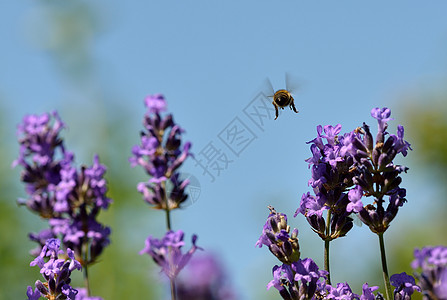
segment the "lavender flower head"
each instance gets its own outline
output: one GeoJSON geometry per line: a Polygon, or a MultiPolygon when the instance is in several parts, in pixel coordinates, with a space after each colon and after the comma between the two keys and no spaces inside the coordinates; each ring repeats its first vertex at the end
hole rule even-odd
{"type": "Polygon", "coordinates": [[[290,234],[290,226],[287,225],[287,216],[281,213],[277,213],[273,207],[269,206],[270,212],[266,222],[263,228],[262,234],[255,245],[261,248],[263,244],[268,247],[272,254],[276,256],[280,261],[286,264],[291,264],[291,263],[299,260],[300,256],[299,245],[297,236],[299,231],[295,228],[290,234]]]}
{"type": "Polygon", "coordinates": [[[46,281],[44,282],[37,280],[35,284],[36,289],[33,291],[32,287],[27,287],[27,293],[28,299],[38,299],[42,296],[48,299],[75,299],[76,295],[78,292],[70,286],[71,279],[70,278],[71,272],[76,269],[81,270],[81,264],[75,259],[73,251],[68,248],[66,253],[68,259],[58,257],[64,255],[64,251],[60,249],[60,240],[56,239],[48,239],[39,256],[34,259],[30,264],[30,266],[37,266],[41,269],[40,272],[46,281]],[[45,262],[44,257],[49,257],[49,261],[45,262]]]}
{"type": "Polygon", "coordinates": [[[299,214],[303,214],[314,231],[324,240],[331,240],[345,236],[353,226],[352,219],[349,217],[350,213],[346,211],[346,207],[349,203],[347,192],[353,185],[353,175],[351,171],[354,162],[352,157],[345,152],[342,152],[344,145],[346,135],[339,135],[341,130],[341,124],[335,126],[327,125],[323,127],[320,124],[317,128],[317,137],[308,143],[311,143],[311,147],[312,157],[306,160],[311,168],[312,177],[309,181],[309,185],[313,188],[314,195],[307,193],[302,196],[300,206],[295,213],[295,217],[299,214]],[[326,210],[330,219],[328,224],[325,220],[323,214],[326,210]],[[326,228],[327,223],[330,228],[326,228]]]}
{"type": "Polygon", "coordinates": [[[319,269],[315,262],[309,258],[301,259],[289,265],[287,263],[280,266],[275,266],[272,271],[273,273],[273,280],[268,283],[267,289],[274,287],[278,290],[281,297],[286,300],[316,299],[316,296],[321,294],[321,289],[324,285],[328,272],[319,269]]]}
{"type": "Polygon", "coordinates": [[[134,146],[132,150],[132,157],[128,158],[132,166],[140,165],[152,179],[146,182],[140,182],[137,187],[138,191],[143,194],[144,200],[158,209],[170,210],[178,208],[187,198],[185,190],[190,181],[181,179],[177,170],[183,163],[190,153],[191,142],[186,142],[181,148],[181,134],[185,131],[175,124],[171,114],[161,117],[160,113],[166,110],[166,101],[161,94],[149,96],[144,100],[147,110],[143,123],[145,131],[141,132],[141,145],[134,146]],[[170,191],[167,190],[166,185],[168,179],[173,186],[170,191]]]}
{"type": "Polygon", "coordinates": [[[26,185],[26,191],[29,197],[27,200],[18,200],[22,204],[26,204],[28,208],[49,221],[50,229],[45,229],[39,233],[30,235],[30,239],[39,243],[40,247],[31,252],[37,256],[48,238],[61,237],[65,246],[73,250],[78,258],[83,258],[82,263],[84,265],[94,262],[97,257],[109,242],[110,228],[105,227],[97,222],[96,218],[101,209],[107,209],[112,200],[106,197],[107,185],[104,175],[107,168],[99,162],[99,156],[95,156],[91,167],[82,166],[79,171],[74,165],[74,155],[70,152],[65,150],[63,139],[59,136],[60,132],[65,126],[56,112],[51,114],[25,116],[22,123],[18,127],[20,150],[19,158],[13,162],[13,166],[19,165],[23,167],[22,180],[26,185]],[[83,251],[88,251],[89,257],[84,255],[83,251]]]}
{"type": "Polygon", "coordinates": [[[435,247],[425,247],[421,249],[415,249],[414,254],[415,259],[412,263],[412,268],[414,269],[418,283],[422,290],[424,296],[424,300],[433,299],[447,299],[447,247],[443,246],[437,246],[435,247]]]}
{"type": "Polygon", "coordinates": [[[73,155],[64,148],[63,141],[59,136],[60,132],[65,126],[56,111],[51,114],[36,115],[28,115],[24,117],[22,123],[19,124],[17,133],[20,145],[19,156],[13,163],[13,167],[19,165],[23,167],[21,179],[26,185],[26,191],[28,195],[28,199],[18,199],[19,204],[25,205],[31,210],[37,213],[44,218],[58,217],[59,213],[55,208],[57,202],[56,195],[56,187],[61,180],[61,176],[60,172],[64,165],[72,163],[73,155]]]}
{"type": "Polygon", "coordinates": [[[157,264],[161,267],[163,272],[172,280],[176,278],[178,274],[185,266],[191,258],[196,249],[202,249],[196,245],[197,235],[192,235],[192,246],[190,250],[183,255],[181,248],[185,245],[183,239],[184,235],[183,231],[180,230],[176,232],[169,230],[161,240],[149,236],[145,242],[145,248],[140,251],[140,255],[146,253],[150,255],[156,264],[157,264]]]}
{"type": "Polygon", "coordinates": [[[88,252],[90,256],[87,261],[82,261],[83,265],[93,263],[102,252],[105,247],[110,243],[109,236],[111,232],[110,228],[99,223],[96,219],[101,209],[107,209],[112,200],[106,197],[107,187],[104,177],[106,169],[104,165],[100,164],[98,156],[94,156],[93,165],[89,167],[82,166],[79,173],[75,167],[67,164],[61,171],[62,179],[57,188],[57,197],[61,204],[58,209],[64,213],[63,217],[51,219],[49,222],[55,234],[60,234],[63,238],[64,244],[74,250],[78,257],[83,257],[83,248],[86,242],[89,246],[88,252]]]}
{"type": "Polygon", "coordinates": [[[384,233],[388,228],[390,223],[396,216],[399,208],[406,202],[406,190],[400,187],[402,179],[399,175],[409,169],[406,166],[396,165],[393,161],[398,154],[407,155],[407,151],[411,149],[410,144],[404,140],[404,130],[403,126],[399,125],[397,131],[397,135],[389,134],[387,130],[391,112],[388,108],[374,108],[371,112],[372,116],[377,119],[378,125],[378,130],[375,143],[368,125],[364,123],[362,127],[355,130],[350,133],[345,137],[344,146],[341,152],[352,156],[354,160],[354,166],[352,169],[353,176],[353,181],[356,185],[355,189],[350,190],[348,199],[351,203],[347,206],[347,211],[357,213],[360,220],[368,226],[370,230],[378,234],[384,233]],[[369,204],[365,206],[360,199],[364,196],[369,197],[373,197],[375,205],[369,204]],[[384,197],[388,198],[388,205],[384,207],[385,201],[384,197]]]}

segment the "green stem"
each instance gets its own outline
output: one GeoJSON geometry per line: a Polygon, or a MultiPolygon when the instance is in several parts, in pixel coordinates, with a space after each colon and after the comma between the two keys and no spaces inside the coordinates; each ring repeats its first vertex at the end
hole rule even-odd
{"type": "Polygon", "coordinates": [[[88,241],[84,241],[82,246],[83,258],[83,270],[84,284],[87,292],[87,296],[90,296],[90,291],[88,275],[88,241]]]}
{"type": "Polygon", "coordinates": [[[167,230],[170,231],[171,229],[171,224],[170,211],[167,207],[166,212],[166,220],[167,230]]]}
{"type": "Polygon", "coordinates": [[[86,264],[83,269],[84,273],[83,271],[84,279],[84,283],[87,293],[88,298],[90,295],[90,290],[88,276],[88,268],[86,264]]]}
{"type": "Polygon", "coordinates": [[[170,279],[170,284],[171,296],[171,300],[176,300],[176,292],[175,279],[170,279]]]}
{"type": "Polygon", "coordinates": [[[327,282],[330,286],[331,285],[330,274],[329,252],[330,244],[330,238],[329,240],[330,232],[330,224],[331,214],[331,210],[329,209],[327,214],[326,227],[326,238],[324,241],[324,268],[328,273],[327,278],[327,282]]]}
{"type": "Polygon", "coordinates": [[[170,211],[168,199],[166,193],[166,186],[164,180],[162,183],[162,186],[165,191],[165,195],[164,199],[165,203],[166,221],[167,230],[170,231],[171,229],[171,224],[170,211]]]}
{"type": "MultiPolygon", "coordinates": [[[[166,207],[165,211],[166,215],[166,222],[167,230],[170,231],[171,229],[171,220],[169,204],[168,199],[165,192],[165,203],[166,207]]],[[[169,280],[171,281],[170,282],[171,300],[176,300],[176,291],[175,278],[173,278],[169,280]]],[[[163,188],[166,192],[165,186],[165,182],[162,183],[163,188]]],[[[169,249],[170,255],[172,255],[172,250],[170,246],[169,249]]]]}
{"type": "Polygon", "coordinates": [[[379,237],[379,241],[381,254],[381,258],[383,275],[386,291],[387,300],[388,299],[392,300],[393,293],[389,279],[389,278],[386,259],[385,248],[384,242],[383,233],[379,233],[378,235],[379,237]]]}

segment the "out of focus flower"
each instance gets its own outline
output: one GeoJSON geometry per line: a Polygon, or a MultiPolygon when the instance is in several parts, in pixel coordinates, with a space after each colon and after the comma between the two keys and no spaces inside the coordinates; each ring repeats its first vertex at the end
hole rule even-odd
{"type": "Polygon", "coordinates": [[[156,264],[157,264],[161,267],[163,272],[171,279],[175,279],[180,271],[182,270],[191,258],[193,254],[196,250],[201,248],[195,245],[198,236],[194,235],[192,237],[192,246],[190,250],[183,254],[181,248],[185,245],[183,240],[184,234],[180,229],[179,231],[168,231],[161,240],[149,236],[145,242],[145,248],[140,251],[140,255],[146,253],[150,255],[156,264]]]}
{"type": "Polygon", "coordinates": [[[64,165],[72,163],[73,158],[72,154],[65,150],[62,139],[58,136],[60,132],[65,126],[56,111],[51,114],[36,115],[28,115],[24,117],[22,123],[19,124],[17,133],[20,145],[19,153],[19,157],[13,162],[13,166],[19,166],[23,167],[21,178],[25,184],[25,188],[28,198],[18,200],[19,204],[25,205],[32,211],[38,213],[41,217],[46,218],[58,217],[61,214],[55,209],[57,201],[55,193],[56,187],[61,180],[61,176],[60,172],[64,165]]]}
{"type": "Polygon", "coordinates": [[[443,246],[438,246],[434,247],[425,247],[421,249],[415,249],[414,254],[415,259],[412,263],[412,268],[415,270],[416,278],[424,296],[424,300],[435,299],[447,299],[447,247],[443,246]]]}
{"type": "Polygon", "coordinates": [[[12,164],[23,166],[22,181],[26,184],[27,200],[18,200],[22,204],[26,204],[28,208],[49,221],[50,229],[45,229],[39,233],[30,235],[30,239],[37,242],[39,246],[31,252],[37,256],[48,238],[61,237],[65,248],[69,248],[73,250],[78,258],[84,266],[94,262],[109,243],[110,228],[98,223],[96,219],[101,209],[107,209],[112,200],[106,196],[107,190],[107,184],[104,175],[107,168],[99,162],[99,158],[96,154],[91,167],[82,166],[79,171],[74,165],[74,155],[64,148],[63,139],[59,136],[60,132],[65,126],[55,111],[51,114],[25,116],[18,128],[20,151],[19,158],[12,164]]]}
{"type": "Polygon", "coordinates": [[[209,254],[204,255],[194,256],[177,279],[176,285],[177,287],[177,298],[180,300],[188,300],[192,299],[197,300],[233,300],[237,299],[234,289],[230,285],[222,265],[220,263],[217,256],[209,254]]]}

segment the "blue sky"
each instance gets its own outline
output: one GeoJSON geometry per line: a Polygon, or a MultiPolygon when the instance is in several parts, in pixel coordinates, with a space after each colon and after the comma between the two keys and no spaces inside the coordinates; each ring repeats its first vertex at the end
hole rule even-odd
{"type": "MultiPolygon", "coordinates": [[[[269,279],[271,266],[275,262],[266,249],[255,249],[254,245],[261,232],[270,204],[289,215],[292,226],[300,229],[303,256],[322,257],[321,243],[313,235],[303,218],[292,219],[302,193],[308,192],[307,182],[310,173],[304,160],[310,156],[309,147],[304,143],[315,137],[317,125],[341,123],[347,132],[365,121],[376,128],[369,113],[372,107],[392,107],[395,119],[390,128],[410,121],[399,118],[399,108],[405,105],[406,97],[445,78],[447,38],[447,3],[443,1],[376,1],[372,2],[346,1],[316,2],[306,1],[183,1],[179,3],[172,1],[89,1],[100,24],[87,43],[91,69],[88,78],[75,83],[63,74],[51,54],[58,41],[51,39],[57,32],[45,18],[44,1],[10,1],[0,4],[2,51],[0,58],[0,92],[1,106],[11,124],[18,124],[23,115],[58,109],[70,128],[69,135],[75,148],[88,152],[95,148],[94,140],[104,129],[94,127],[95,120],[105,117],[113,102],[119,100],[129,118],[127,125],[135,129],[129,135],[136,144],[143,112],[142,100],[147,94],[162,93],[166,96],[169,109],[186,132],[185,138],[193,142],[193,151],[197,154],[212,142],[233,161],[212,181],[191,161],[185,165],[184,171],[192,174],[200,181],[201,193],[197,203],[174,215],[175,225],[189,234],[199,233],[199,244],[220,252],[227,263],[234,282],[240,289],[247,283],[259,286],[243,290],[244,299],[252,299],[261,293],[269,279]],[[246,117],[244,110],[262,89],[265,78],[270,78],[275,88],[284,88],[284,76],[287,71],[299,82],[300,89],[294,94],[299,115],[286,108],[275,122],[270,118],[260,130],[246,117]],[[228,126],[241,120],[252,132],[255,137],[248,146],[236,154],[227,148],[218,135],[228,126]],[[43,47],[48,40],[52,47],[43,47]]],[[[351,235],[363,244],[366,253],[376,246],[376,241],[364,228],[351,235]]],[[[350,257],[347,251],[357,242],[347,240],[334,245],[334,256],[350,257]]],[[[403,178],[414,184],[409,190],[416,193],[423,185],[411,172],[403,178]]],[[[7,129],[14,145],[14,125],[7,129]]],[[[348,272],[348,278],[354,278],[363,271],[348,272]]],[[[410,207],[406,213],[411,216],[410,207]]]]}

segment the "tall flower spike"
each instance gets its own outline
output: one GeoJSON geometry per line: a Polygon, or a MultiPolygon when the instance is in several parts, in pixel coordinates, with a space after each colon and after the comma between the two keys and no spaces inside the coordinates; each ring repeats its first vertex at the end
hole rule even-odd
{"type": "Polygon", "coordinates": [[[387,230],[391,222],[397,214],[398,210],[406,201],[406,190],[400,187],[402,180],[400,173],[408,171],[407,167],[393,164],[393,161],[397,154],[401,153],[405,156],[408,150],[411,150],[410,144],[403,139],[404,129],[399,124],[397,135],[390,135],[387,130],[391,112],[388,108],[374,108],[371,112],[372,116],[378,120],[378,131],[375,143],[373,142],[373,138],[368,125],[364,123],[362,127],[355,130],[345,137],[345,145],[341,153],[348,153],[354,159],[354,165],[352,169],[353,181],[356,185],[355,191],[351,190],[348,197],[351,203],[347,207],[348,212],[354,212],[358,213],[359,219],[369,227],[371,231],[378,234],[383,233],[387,230]],[[361,200],[362,196],[373,197],[375,206],[371,204],[364,206],[361,200]],[[389,201],[385,208],[385,196],[389,201]]]}
{"type": "Polygon", "coordinates": [[[60,211],[62,217],[49,219],[49,223],[53,231],[57,235],[61,235],[65,246],[74,250],[84,266],[93,263],[110,242],[109,237],[111,229],[101,224],[97,220],[97,216],[102,209],[107,209],[112,200],[106,196],[107,190],[107,184],[104,178],[106,169],[104,165],[100,164],[99,158],[96,154],[91,167],[82,166],[79,172],[76,168],[69,164],[64,165],[60,172],[61,176],[61,180],[56,187],[56,191],[57,205],[55,209],[60,211]]]}
{"type": "MultiPolygon", "coordinates": [[[[36,281],[36,288],[39,294],[50,299],[74,299],[77,291],[69,286],[70,281],[68,277],[73,268],[82,265],[84,269],[84,281],[88,282],[87,273],[87,267],[95,261],[109,243],[110,228],[104,226],[95,220],[101,209],[107,209],[111,201],[106,195],[107,185],[104,177],[105,167],[99,163],[99,157],[95,156],[91,167],[82,166],[79,171],[74,165],[74,155],[70,152],[65,150],[60,132],[65,126],[55,111],[51,114],[35,115],[26,116],[18,127],[20,150],[19,158],[13,162],[13,166],[19,165],[23,167],[22,180],[26,185],[27,200],[19,200],[19,204],[26,204],[28,208],[48,220],[51,229],[45,229],[36,234],[30,234],[30,239],[38,243],[38,247],[31,252],[37,258],[31,264],[39,266],[47,282],[36,281]],[[61,237],[68,256],[73,260],[69,263],[59,259],[52,249],[59,249],[60,244],[55,245],[55,237],[61,237]],[[53,252],[49,261],[44,263],[44,251],[53,252]],[[44,243],[52,240],[52,244],[44,243]]],[[[36,292],[30,289],[26,292],[30,299],[38,297],[36,292]]]]}
{"type": "Polygon", "coordinates": [[[58,236],[62,237],[65,247],[71,247],[85,266],[95,260],[109,242],[110,229],[98,223],[96,217],[101,209],[107,209],[111,201],[106,195],[107,187],[104,175],[106,168],[99,163],[99,156],[95,156],[91,167],[82,167],[80,171],[73,166],[74,156],[71,152],[64,150],[63,139],[59,136],[60,132],[65,126],[57,113],[53,112],[52,114],[34,115],[25,116],[18,128],[20,151],[19,158],[12,164],[23,166],[22,179],[25,183],[29,198],[19,202],[27,205],[29,209],[37,213],[42,217],[49,220],[50,229],[45,229],[37,234],[30,234],[30,239],[39,243],[39,247],[32,251],[36,256],[44,245],[46,240],[58,236]],[[85,249],[91,257],[86,258],[85,249]],[[87,242],[89,247],[84,247],[87,242]]]}
{"type": "Polygon", "coordinates": [[[297,210],[294,216],[300,213],[304,215],[314,231],[325,241],[329,241],[346,235],[353,226],[352,220],[346,211],[346,207],[349,203],[347,192],[353,185],[352,179],[353,175],[351,171],[354,162],[351,156],[344,151],[346,135],[340,135],[341,125],[337,124],[336,126],[327,125],[323,127],[320,124],[317,128],[317,137],[308,143],[312,143],[310,149],[312,153],[312,157],[306,160],[311,168],[312,177],[309,181],[309,185],[313,188],[314,195],[307,193],[302,195],[300,206],[297,210]],[[328,211],[329,223],[324,220],[323,211],[328,211]]]}
{"type": "Polygon", "coordinates": [[[166,110],[166,102],[164,98],[160,93],[156,95],[148,96],[145,100],[145,104],[147,108],[143,123],[145,130],[141,134],[141,145],[134,146],[132,150],[132,156],[128,159],[132,166],[140,165],[151,178],[151,179],[145,182],[140,182],[137,187],[138,191],[143,195],[144,200],[158,209],[170,210],[178,208],[187,198],[185,190],[190,181],[186,180],[181,180],[177,170],[191,153],[190,152],[191,142],[186,142],[182,148],[181,134],[185,131],[174,123],[172,115],[168,114],[162,118],[160,113],[166,110]],[[167,189],[167,184],[168,179],[172,185],[172,189],[167,189]]]}
{"type": "Polygon", "coordinates": [[[28,115],[24,117],[22,123],[19,124],[17,133],[20,145],[19,156],[13,163],[13,167],[19,165],[23,167],[21,178],[26,185],[26,191],[28,195],[28,199],[18,199],[19,204],[25,205],[31,210],[37,213],[44,218],[58,217],[59,213],[55,208],[57,201],[55,193],[56,186],[61,180],[61,176],[60,171],[65,164],[71,163],[73,159],[73,155],[64,148],[63,141],[59,136],[60,132],[65,126],[56,111],[51,114],[36,115],[28,115]]]}

